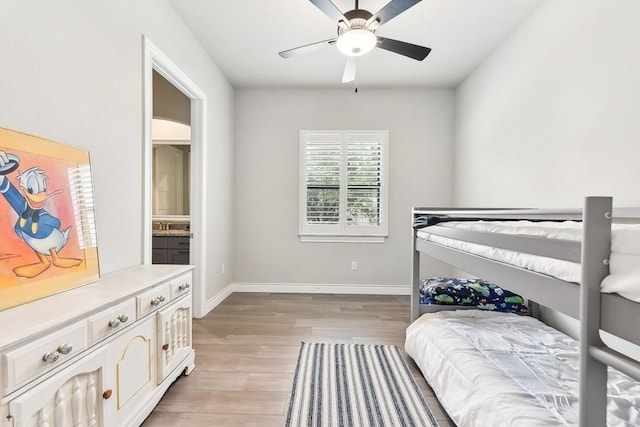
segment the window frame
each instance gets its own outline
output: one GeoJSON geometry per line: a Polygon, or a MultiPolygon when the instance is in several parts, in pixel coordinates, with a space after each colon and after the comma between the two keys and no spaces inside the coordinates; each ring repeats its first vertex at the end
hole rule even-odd
{"type": "Polygon", "coordinates": [[[299,241],[308,242],[360,242],[383,243],[388,235],[388,175],[389,153],[389,130],[300,130],[299,149],[299,241]],[[348,224],[346,215],[347,205],[347,148],[349,142],[370,141],[373,139],[380,143],[380,192],[379,225],[362,225],[348,224]],[[307,223],[307,148],[309,142],[322,142],[339,143],[341,155],[339,198],[339,224],[313,224],[307,223]]]}

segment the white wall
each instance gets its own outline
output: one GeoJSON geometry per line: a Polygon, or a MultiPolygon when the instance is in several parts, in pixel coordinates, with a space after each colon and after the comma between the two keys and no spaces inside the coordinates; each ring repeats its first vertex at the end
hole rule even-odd
{"type": "Polygon", "coordinates": [[[240,89],[236,91],[235,110],[235,215],[234,282],[245,283],[308,284],[366,284],[408,288],[410,281],[411,243],[410,212],[412,206],[429,205],[447,205],[451,203],[452,179],[453,95],[452,90],[369,90],[362,87],[357,95],[350,89],[342,90],[268,89],[240,89]],[[298,238],[298,221],[299,133],[300,129],[390,129],[389,222],[389,237],[384,244],[317,243],[301,243],[298,238]],[[351,261],[358,261],[358,271],[350,271],[351,261]]]}
{"type": "MultiPolygon", "coordinates": [[[[538,12],[457,88],[456,94],[455,201],[460,206],[490,206],[581,207],[586,195],[612,195],[616,206],[640,206],[640,95],[640,26],[636,23],[640,14],[640,2],[633,0],[605,1],[554,0],[546,2],[538,12]]],[[[546,311],[544,317],[546,321],[574,336],[578,334],[577,322],[559,314],[546,311]]]]}
{"type": "MultiPolygon", "coordinates": [[[[142,263],[143,95],[143,71],[142,35],[143,33],[208,95],[209,105],[208,125],[209,203],[207,250],[211,263],[231,262],[232,156],[233,89],[167,3],[161,0],[115,0],[103,2],[72,0],[49,1],[0,1],[0,126],[90,150],[93,169],[101,273],[106,273],[142,263]]],[[[228,275],[212,275],[205,291],[209,299],[231,281],[228,275]]]]}
{"type": "Polygon", "coordinates": [[[616,206],[640,206],[640,119],[640,27],[638,23],[640,4],[637,0],[589,0],[554,0],[548,2],[456,90],[456,100],[455,201],[460,205],[566,207],[580,207],[586,195],[612,195],[616,206]]]}

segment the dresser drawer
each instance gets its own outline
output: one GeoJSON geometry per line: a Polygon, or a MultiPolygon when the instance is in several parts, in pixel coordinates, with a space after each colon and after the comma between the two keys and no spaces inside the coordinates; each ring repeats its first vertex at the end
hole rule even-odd
{"type": "Polygon", "coordinates": [[[141,294],[136,297],[138,319],[162,306],[166,305],[170,300],[170,285],[168,282],[158,286],[157,286],[146,292],[141,294]]]}
{"type": "Polygon", "coordinates": [[[33,378],[59,365],[87,348],[87,331],[85,322],[81,322],[53,332],[44,337],[6,352],[2,355],[5,377],[5,394],[11,393],[33,378]]]}
{"type": "Polygon", "coordinates": [[[90,343],[94,344],[104,338],[122,329],[126,326],[135,322],[136,318],[136,301],[132,298],[124,302],[101,312],[89,318],[89,323],[90,343]]]}
{"type": "Polygon", "coordinates": [[[186,274],[170,281],[170,290],[171,298],[174,299],[181,295],[188,293],[192,288],[192,274],[186,274]]]}

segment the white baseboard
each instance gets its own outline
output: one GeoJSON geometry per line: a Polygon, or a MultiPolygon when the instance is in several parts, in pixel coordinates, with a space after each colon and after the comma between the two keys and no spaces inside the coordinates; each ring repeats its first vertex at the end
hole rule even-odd
{"type": "Polygon", "coordinates": [[[233,283],[233,292],[258,292],[281,293],[307,293],[330,294],[358,294],[381,295],[411,295],[411,285],[382,285],[360,284],[320,284],[298,283],[233,283]]]}
{"type": "Polygon", "coordinates": [[[230,294],[234,292],[234,285],[230,284],[217,294],[213,297],[205,302],[204,311],[201,317],[203,317],[225,300],[230,294]]]}

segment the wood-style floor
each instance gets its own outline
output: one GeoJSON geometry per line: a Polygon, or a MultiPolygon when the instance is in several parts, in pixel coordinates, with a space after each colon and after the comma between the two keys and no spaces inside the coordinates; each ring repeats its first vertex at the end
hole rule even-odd
{"type": "MultiPolygon", "coordinates": [[[[234,293],[203,319],[193,319],[193,341],[196,354],[196,369],[188,376],[183,376],[175,382],[143,425],[149,427],[205,426],[210,427],[283,427],[299,348],[301,342],[330,342],[376,344],[394,344],[403,348],[406,328],[409,320],[409,296],[399,296],[234,293]]],[[[428,403],[442,427],[453,426],[412,361],[412,369],[428,403]]]]}

